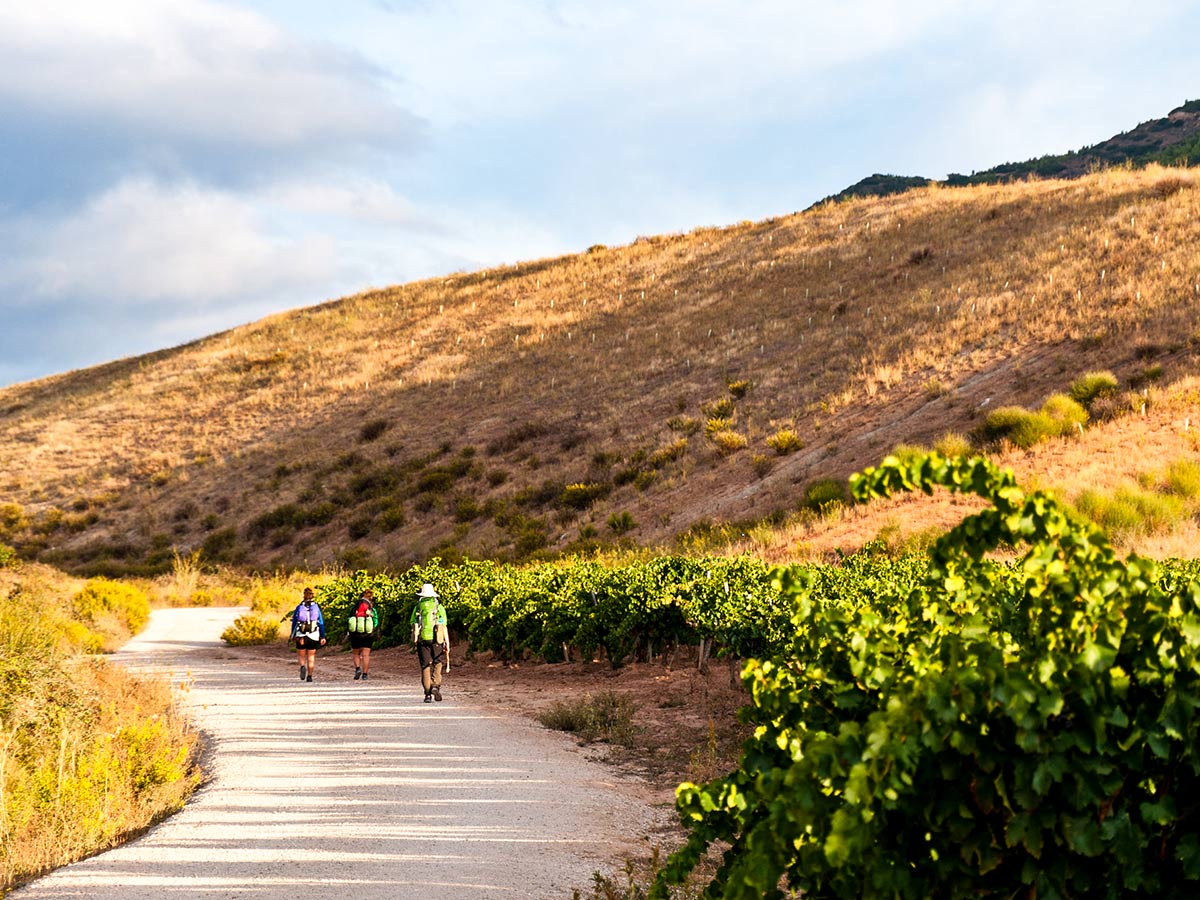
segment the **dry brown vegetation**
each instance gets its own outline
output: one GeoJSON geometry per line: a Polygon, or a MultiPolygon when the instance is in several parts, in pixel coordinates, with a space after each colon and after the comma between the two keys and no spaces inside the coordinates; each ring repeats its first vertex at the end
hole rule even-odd
{"type": "MultiPolygon", "coordinates": [[[[1192,169],[1111,170],[1075,180],[950,189],[933,187],[883,199],[849,201],[767,221],[639,240],[631,245],[394,287],[272,317],[192,344],[0,390],[0,508],[0,540],[65,565],[95,571],[168,567],[175,549],[254,566],[399,565],[434,554],[516,558],[621,541],[663,546],[709,522],[747,522],[799,506],[809,485],[871,465],[898,443],[932,444],[947,432],[971,433],[997,405],[1036,405],[1088,370],[1110,370],[1125,389],[1147,390],[1147,411],[1031,450],[1000,455],[1023,475],[1072,494],[1088,483],[1135,476],[1158,455],[1195,453],[1182,421],[1194,423],[1200,298],[1200,192],[1192,169]],[[800,449],[780,455],[767,442],[787,429],[800,449]]],[[[853,510],[776,529],[743,529],[750,546],[782,559],[853,548],[898,520],[900,531],[942,526],[958,514],[941,499],[930,506],[853,510]]]]}

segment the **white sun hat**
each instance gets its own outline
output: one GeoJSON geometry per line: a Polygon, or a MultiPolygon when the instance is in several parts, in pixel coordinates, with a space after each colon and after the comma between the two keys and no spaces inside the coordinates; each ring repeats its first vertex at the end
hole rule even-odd
{"type": "Polygon", "coordinates": [[[431,583],[425,583],[418,594],[418,597],[424,598],[437,597],[439,596],[431,583]]]}

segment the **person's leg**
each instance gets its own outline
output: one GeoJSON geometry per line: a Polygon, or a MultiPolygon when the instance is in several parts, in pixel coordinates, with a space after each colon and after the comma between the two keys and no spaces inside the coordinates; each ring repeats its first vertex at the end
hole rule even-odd
{"type": "Polygon", "coordinates": [[[303,648],[303,644],[302,640],[298,640],[298,659],[300,670],[300,680],[304,681],[308,673],[306,657],[307,651],[303,648]]]}
{"type": "Polygon", "coordinates": [[[307,660],[307,667],[308,671],[306,681],[312,681],[315,670],[316,653],[315,649],[306,650],[307,660]]]}
{"type": "Polygon", "coordinates": [[[363,649],[356,647],[352,647],[352,654],[355,670],[354,679],[356,680],[360,679],[363,669],[363,649]]]}
{"type": "Polygon", "coordinates": [[[431,663],[431,690],[434,700],[441,702],[442,697],[441,692],[442,672],[444,665],[445,658],[444,647],[440,644],[433,646],[433,653],[431,663]]]}
{"type": "Polygon", "coordinates": [[[421,679],[425,694],[426,702],[430,699],[432,687],[432,677],[431,668],[433,656],[433,646],[430,642],[419,641],[417,647],[417,651],[421,669],[421,679]]]}
{"type": "Polygon", "coordinates": [[[365,645],[361,650],[361,657],[362,677],[367,678],[369,670],[369,660],[371,651],[371,647],[365,645]]]}

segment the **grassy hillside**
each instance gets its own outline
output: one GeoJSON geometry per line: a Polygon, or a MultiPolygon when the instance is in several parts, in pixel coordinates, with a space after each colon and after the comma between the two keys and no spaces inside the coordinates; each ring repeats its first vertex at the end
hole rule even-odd
{"type": "MultiPolygon", "coordinates": [[[[933,443],[948,432],[971,433],[997,405],[1036,406],[1088,370],[1111,369],[1124,392],[1146,390],[1147,413],[1083,432],[1084,447],[1116,428],[1157,429],[1191,453],[1182,419],[1197,420],[1186,379],[1198,372],[1196,312],[1200,299],[1200,198],[1195,171],[1154,167],[1139,171],[1105,171],[1076,180],[914,190],[899,196],[849,201],[767,221],[645,239],[628,246],[392,287],[272,317],[189,345],[0,390],[0,541],[83,572],[169,567],[173,552],[202,548],[206,559],[260,566],[399,565],[434,554],[518,558],[623,541],[655,546],[717,534],[771,545],[773,555],[802,556],[864,541],[888,526],[884,511],[787,524],[780,539],[712,525],[782,516],[826,495],[823,479],[840,479],[903,443],[933,443]]],[[[1076,493],[1082,487],[1067,460],[1068,438],[1016,456],[1029,473],[1076,493]]],[[[1122,449],[1107,460],[1106,480],[1138,476],[1139,454],[1122,449]]],[[[1141,413],[1128,393],[1117,405],[1141,413]]]]}

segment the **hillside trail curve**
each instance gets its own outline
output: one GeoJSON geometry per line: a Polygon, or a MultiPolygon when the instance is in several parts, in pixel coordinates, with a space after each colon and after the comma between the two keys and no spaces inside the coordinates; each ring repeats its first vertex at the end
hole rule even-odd
{"type": "Polygon", "coordinates": [[[206,782],[182,810],[130,843],[60,869],[12,893],[19,900],[78,897],[106,900],[150,898],[355,898],[570,898],[573,888],[587,889],[595,871],[613,871],[625,856],[645,853],[644,836],[661,815],[640,797],[636,786],[582,755],[566,737],[448,691],[445,702],[424,705],[417,672],[391,673],[364,683],[318,669],[313,683],[299,682],[297,666],[224,654],[218,635],[242,610],[189,608],[155,610],[147,629],[116,654],[115,661],[135,669],[169,676],[207,741],[206,782]]]}

